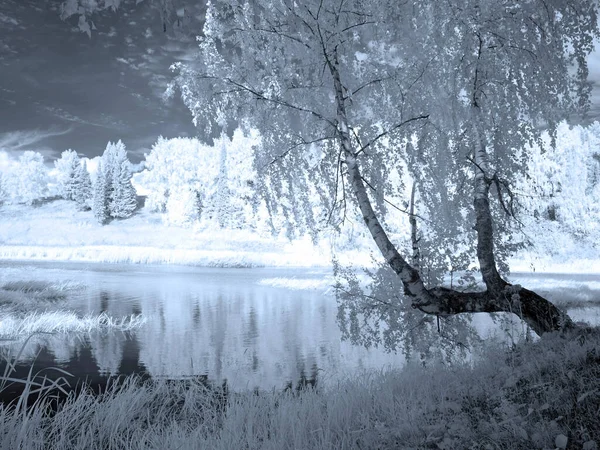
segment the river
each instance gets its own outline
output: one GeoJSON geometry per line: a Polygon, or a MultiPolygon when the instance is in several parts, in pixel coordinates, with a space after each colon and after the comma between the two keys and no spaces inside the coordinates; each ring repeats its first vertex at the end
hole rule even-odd
{"type": "MultiPolygon", "coordinates": [[[[117,318],[135,314],[146,318],[145,324],[133,331],[41,334],[31,339],[19,359],[19,372],[25,374],[33,363],[34,373],[46,367],[60,367],[80,378],[141,372],[157,377],[177,378],[203,375],[210,381],[220,383],[225,379],[231,389],[265,389],[280,388],[302,379],[318,377],[321,382],[330,383],[363,369],[379,370],[390,367],[401,367],[404,361],[401,354],[391,354],[377,348],[366,349],[343,342],[336,321],[337,305],[332,293],[330,272],[325,269],[225,269],[170,266],[29,262],[0,262],[0,285],[12,281],[27,281],[78,284],[79,288],[71,291],[60,307],[81,315],[105,313],[117,318]]],[[[511,279],[567,305],[573,319],[600,324],[600,275],[553,275],[517,274],[511,279]]],[[[6,340],[2,345],[15,353],[21,347],[6,340]]]]}

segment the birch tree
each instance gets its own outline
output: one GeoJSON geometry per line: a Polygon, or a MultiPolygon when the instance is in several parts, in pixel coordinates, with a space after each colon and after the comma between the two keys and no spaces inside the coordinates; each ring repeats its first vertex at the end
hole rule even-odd
{"type": "Polygon", "coordinates": [[[446,316],[476,312],[514,312],[539,334],[572,325],[569,317],[537,293],[507,282],[497,264],[503,255],[499,243],[510,212],[510,186],[527,161],[515,157],[517,149],[537,138],[541,124],[552,131],[557,119],[587,106],[589,98],[586,59],[597,31],[596,7],[591,0],[535,0],[498,2],[493,0],[395,2],[350,0],[272,0],[268,5],[254,0],[210,0],[197,62],[175,64],[176,79],[172,88],[178,88],[195,121],[208,132],[224,120],[247,120],[263,132],[263,151],[255,166],[272,188],[264,194],[301,210],[308,182],[313,184],[331,217],[344,214],[348,206],[355,206],[388,266],[395,272],[412,307],[430,315],[446,316]],[[433,222],[451,224],[452,234],[446,236],[449,242],[474,229],[475,253],[485,290],[463,291],[425,283],[421,272],[407,260],[385,230],[386,194],[398,189],[400,183],[390,184],[389,170],[404,161],[411,177],[419,182],[422,203],[433,222]],[[304,155],[305,147],[319,145],[318,164],[310,165],[304,155]],[[276,189],[288,180],[297,190],[276,189]]]}

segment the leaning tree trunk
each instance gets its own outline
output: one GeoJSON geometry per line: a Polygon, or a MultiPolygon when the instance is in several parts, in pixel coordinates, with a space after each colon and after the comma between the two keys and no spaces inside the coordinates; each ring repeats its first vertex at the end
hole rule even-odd
{"type": "MultiPolygon", "coordinates": [[[[478,256],[482,269],[482,274],[488,290],[481,292],[462,292],[442,287],[427,289],[422,280],[418,271],[405,260],[391,241],[382,226],[372,206],[361,174],[357,156],[351,142],[346,111],[346,101],[339,71],[337,56],[334,51],[333,57],[327,60],[328,67],[333,79],[337,109],[338,133],[341,149],[347,169],[347,174],[350,188],[356,199],[366,225],[382,255],[401,280],[404,286],[405,293],[412,297],[412,306],[425,313],[443,316],[465,313],[488,312],[510,312],[515,314],[527,323],[538,335],[572,326],[572,322],[568,316],[546,299],[533,292],[516,285],[511,285],[502,279],[497,271],[493,251],[493,228],[488,196],[489,184],[484,172],[476,181],[476,192],[474,204],[476,210],[478,234],[478,256]]],[[[485,146],[477,156],[484,157],[485,146]]]]}

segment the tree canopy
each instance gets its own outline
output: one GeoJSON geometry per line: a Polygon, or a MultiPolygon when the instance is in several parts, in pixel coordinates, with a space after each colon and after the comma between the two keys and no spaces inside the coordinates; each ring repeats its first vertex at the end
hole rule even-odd
{"type": "Polygon", "coordinates": [[[229,121],[245,120],[261,130],[264,146],[256,167],[270,182],[264,194],[301,211],[309,185],[315,188],[326,206],[328,217],[348,218],[348,204],[357,208],[388,265],[396,272],[413,307],[430,314],[444,315],[482,311],[514,311],[539,333],[569,325],[569,318],[535,293],[504,281],[506,257],[512,249],[510,240],[514,200],[512,186],[523,175],[528,155],[519,149],[538,140],[543,129],[553,131],[558,120],[587,107],[589,99],[586,58],[598,33],[596,7],[592,0],[539,0],[495,2],[490,0],[405,2],[348,0],[269,1],[210,0],[197,61],[175,64],[176,78],[173,88],[178,88],[197,125],[209,132],[229,121]],[[424,283],[417,260],[410,263],[386,234],[385,219],[391,194],[408,196],[408,183],[418,188],[420,225],[430,230],[429,253],[439,262],[441,245],[472,255],[458,260],[455,269],[464,269],[476,258],[487,291],[463,292],[424,283]],[[307,147],[318,145],[317,158],[307,158],[307,147]]]}
{"type": "MultiPolygon", "coordinates": [[[[196,58],[173,64],[175,77],[167,93],[179,92],[201,133],[207,138],[238,124],[260,129],[263,146],[254,161],[259,187],[273,213],[281,212],[291,226],[316,231],[326,222],[335,226],[345,221],[362,219],[389,268],[394,272],[403,296],[389,295],[373,309],[397,307],[389,298],[398,298],[426,314],[448,316],[469,312],[514,312],[538,333],[572,326],[569,317],[541,296],[506,281],[508,255],[518,248],[518,200],[513,189],[525,175],[531,149],[546,130],[554,141],[556,125],[561,119],[585,112],[589,104],[590,88],[586,58],[598,36],[597,5],[593,0],[456,0],[438,1],[290,0],[209,0],[196,58]],[[463,272],[476,265],[486,288],[442,286],[442,277],[449,272],[463,272]],[[402,240],[389,233],[392,209],[409,215],[410,225],[402,240]],[[315,211],[307,197],[320,198],[323,208],[315,211]]],[[[101,3],[70,0],[71,12],[86,15],[85,3],[101,9],[101,3]]],[[[352,316],[357,307],[345,308],[343,295],[340,308],[352,316]]],[[[173,8],[173,1],[157,2],[173,8]]]]}

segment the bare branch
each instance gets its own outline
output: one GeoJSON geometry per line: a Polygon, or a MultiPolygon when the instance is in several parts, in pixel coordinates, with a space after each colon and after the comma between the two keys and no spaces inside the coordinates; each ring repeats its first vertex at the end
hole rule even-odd
{"type": "Polygon", "coordinates": [[[311,140],[306,140],[301,136],[297,136],[301,139],[279,155],[278,155],[271,161],[263,166],[262,167],[263,169],[273,164],[278,161],[283,159],[291,152],[295,149],[302,146],[309,145],[314,143],[321,142],[332,139],[334,138],[330,136],[326,136],[318,138],[311,140]]]}
{"type": "Polygon", "coordinates": [[[387,76],[389,77],[386,77],[369,81],[358,87],[358,88],[351,92],[351,96],[355,95],[357,93],[363,89],[373,84],[380,83],[389,79],[393,77],[391,76],[387,76]]]}
{"type": "MultiPolygon", "coordinates": [[[[293,104],[281,99],[268,97],[256,90],[230,78],[224,78],[223,80],[237,87],[241,90],[253,95],[255,99],[275,104],[298,111],[310,114],[327,123],[336,129],[337,125],[336,122],[313,110],[293,104]]],[[[205,78],[217,79],[217,77],[210,76],[205,78]]]]}
{"type": "Polygon", "coordinates": [[[358,155],[366,150],[370,146],[372,146],[375,142],[405,125],[411,122],[419,120],[424,120],[429,118],[429,114],[423,115],[411,118],[404,121],[395,125],[391,128],[379,134],[364,145],[357,151],[356,155],[358,155]]]}
{"type": "MultiPolygon", "coordinates": [[[[395,209],[405,214],[410,216],[411,212],[401,208],[384,198],[383,201],[395,209]]],[[[372,190],[377,193],[377,189],[370,184],[365,178],[361,176],[361,178],[366,185],[372,190]]],[[[418,218],[429,223],[433,223],[433,222],[417,214],[414,214],[414,217],[418,218]]]]}

